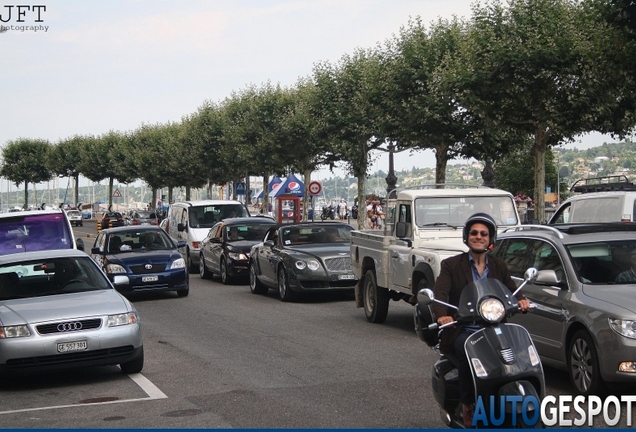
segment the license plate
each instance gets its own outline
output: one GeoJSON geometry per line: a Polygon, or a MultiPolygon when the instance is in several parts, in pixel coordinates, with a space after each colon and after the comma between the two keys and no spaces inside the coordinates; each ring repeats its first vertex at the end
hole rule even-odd
{"type": "Polygon", "coordinates": [[[350,280],[355,279],[355,275],[352,275],[349,274],[345,275],[339,275],[338,278],[340,280],[350,280]]]}
{"type": "Polygon", "coordinates": [[[142,278],[142,282],[153,282],[158,281],[158,276],[143,276],[142,278]]]}
{"type": "Polygon", "coordinates": [[[57,349],[58,353],[62,353],[69,352],[86,350],[87,348],[87,342],[85,341],[75,341],[77,342],[58,343],[57,345],[57,349]]]}

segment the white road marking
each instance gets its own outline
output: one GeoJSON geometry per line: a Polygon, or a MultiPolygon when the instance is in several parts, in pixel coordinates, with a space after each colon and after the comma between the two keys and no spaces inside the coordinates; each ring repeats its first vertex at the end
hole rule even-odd
{"type": "Polygon", "coordinates": [[[127,375],[148,395],[148,398],[139,398],[111,401],[88,403],[78,403],[74,404],[53,406],[4,411],[0,411],[0,415],[7,414],[27,412],[58,409],[64,408],[81,407],[96,405],[101,405],[145,401],[168,398],[163,392],[144,376],[140,373],[127,375]]]}

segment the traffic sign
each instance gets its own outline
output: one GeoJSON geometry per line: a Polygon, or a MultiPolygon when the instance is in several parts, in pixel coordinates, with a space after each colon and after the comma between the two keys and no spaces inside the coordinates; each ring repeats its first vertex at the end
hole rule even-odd
{"type": "Polygon", "coordinates": [[[245,183],[243,182],[239,182],[235,184],[236,194],[239,195],[244,195],[245,193],[245,183]]]}
{"type": "Polygon", "coordinates": [[[116,198],[121,198],[122,196],[122,195],[119,189],[115,189],[115,191],[113,193],[113,197],[116,198]]]}
{"type": "Polygon", "coordinates": [[[317,181],[313,181],[309,183],[308,189],[311,195],[319,195],[322,189],[321,183],[317,181]]]}

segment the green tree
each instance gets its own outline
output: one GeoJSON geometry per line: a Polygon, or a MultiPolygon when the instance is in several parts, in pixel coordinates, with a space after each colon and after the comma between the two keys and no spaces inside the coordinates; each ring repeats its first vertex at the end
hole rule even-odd
{"type": "Polygon", "coordinates": [[[127,147],[129,143],[127,136],[120,132],[111,131],[99,137],[85,137],[85,143],[81,150],[81,155],[80,170],[83,175],[94,182],[99,182],[104,179],[109,179],[108,191],[109,201],[109,209],[112,205],[113,191],[114,179],[116,179],[122,183],[130,183],[136,179],[136,174],[131,172],[126,164],[126,158],[129,154],[127,147]]]}
{"type": "MultiPolygon", "coordinates": [[[[324,62],[315,65],[312,78],[316,88],[317,104],[313,107],[320,121],[316,130],[319,137],[329,143],[333,151],[333,161],[343,161],[348,172],[358,178],[358,201],[362,206],[365,201],[364,193],[366,181],[370,164],[369,153],[384,143],[385,139],[379,132],[378,123],[383,111],[382,104],[382,86],[378,84],[384,79],[382,59],[378,51],[367,51],[358,49],[353,55],[343,57],[337,66],[324,62]]],[[[358,212],[358,226],[365,226],[366,212],[358,212]]]]}
{"type": "Polygon", "coordinates": [[[37,183],[49,180],[51,179],[51,172],[47,166],[47,161],[50,147],[50,143],[46,140],[21,138],[13,141],[9,141],[2,151],[3,160],[0,169],[0,176],[1,176],[15,183],[16,187],[24,182],[24,209],[28,208],[28,187],[29,183],[37,183]]]}
{"type": "Polygon", "coordinates": [[[459,56],[463,68],[455,68],[457,87],[461,89],[460,99],[465,106],[499,130],[512,129],[523,135],[532,136],[534,140],[530,150],[534,160],[534,199],[539,220],[544,221],[545,155],[548,147],[571,141],[575,135],[598,129],[598,108],[591,109],[598,103],[605,107],[607,94],[597,82],[602,77],[594,72],[592,54],[597,54],[593,41],[600,31],[594,21],[585,19],[578,4],[565,0],[509,0],[507,9],[497,0],[484,6],[474,5],[472,25],[459,56]]]}
{"type": "Polygon", "coordinates": [[[78,135],[61,140],[56,144],[51,147],[47,161],[47,165],[54,175],[70,177],[74,179],[74,201],[75,205],[79,205],[79,178],[80,172],[79,168],[81,161],[81,154],[82,148],[86,141],[85,137],[78,135]]]}

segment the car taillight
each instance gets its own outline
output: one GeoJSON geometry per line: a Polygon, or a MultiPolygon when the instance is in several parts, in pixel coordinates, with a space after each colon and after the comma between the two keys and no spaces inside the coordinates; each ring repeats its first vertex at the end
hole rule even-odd
{"type": "Polygon", "coordinates": [[[153,221],[153,225],[159,225],[158,221],[156,219],[153,221]]]}
{"type": "Polygon", "coordinates": [[[133,225],[138,225],[138,221],[135,219],[133,219],[132,224],[133,225]]]}

